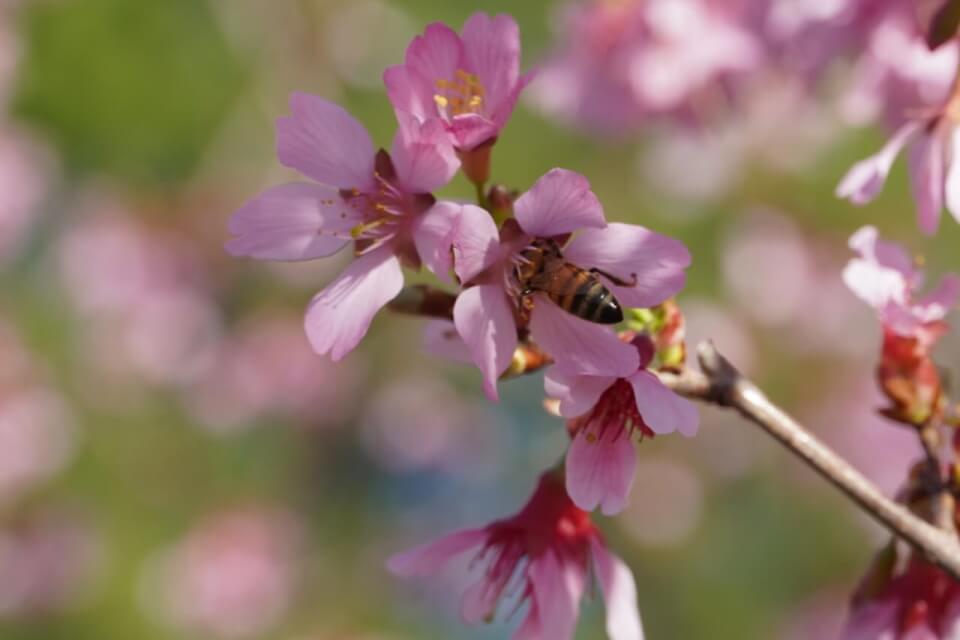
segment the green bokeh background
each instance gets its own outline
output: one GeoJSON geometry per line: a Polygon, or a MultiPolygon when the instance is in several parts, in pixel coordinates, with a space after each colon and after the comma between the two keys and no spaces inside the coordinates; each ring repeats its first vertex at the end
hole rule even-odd
{"type": "MultiPolygon", "coordinates": [[[[428,605],[435,592],[388,577],[381,562],[418,535],[476,524],[516,509],[528,493],[543,463],[562,452],[561,425],[540,412],[540,379],[530,378],[505,384],[504,401],[474,428],[496,431],[501,441],[496,474],[469,482],[443,471],[395,472],[383,468],[362,449],[353,421],[322,431],[306,431],[274,417],[230,438],[211,435],[194,422],[167,390],[152,390],[121,414],[90,403],[83,362],[74,347],[76,323],[47,257],[58,230],[77,212],[70,203],[91,184],[118,193],[149,223],[179,230],[209,247],[209,262],[219,275],[220,302],[233,323],[257,308],[301,309],[308,294],[280,285],[262,265],[235,262],[218,254],[227,215],[246,199],[281,175],[272,156],[272,120],[285,112],[286,94],[295,90],[316,92],[344,105],[368,126],[375,141],[388,142],[395,126],[389,104],[379,87],[358,88],[338,76],[325,48],[325,24],[345,3],[327,1],[63,0],[25,3],[15,26],[24,48],[9,116],[50,144],[62,167],[27,249],[0,278],[0,303],[72,405],[82,434],[79,454],[65,473],[21,504],[71,503],[91,513],[107,551],[103,570],[80,604],[60,613],[0,621],[0,637],[21,640],[157,640],[182,636],[145,616],[138,602],[138,581],[147,555],[181,537],[205,512],[254,499],[288,506],[304,517],[309,533],[302,566],[305,577],[291,612],[267,638],[506,638],[517,619],[475,630],[460,627],[451,601],[428,605]],[[411,513],[430,515],[411,528],[411,513]]],[[[634,569],[648,638],[762,640],[778,637],[797,611],[825,592],[836,602],[849,592],[878,540],[852,506],[757,431],[759,463],[734,478],[712,474],[679,436],[643,443],[640,455],[685,460],[699,477],[705,503],[693,533],[673,545],[638,545],[614,519],[599,518],[611,544],[634,569]]],[[[671,200],[636,175],[638,141],[599,141],[560,127],[521,105],[495,148],[494,178],[523,189],[552,166],[563,166],[587,175],[611,218],[645,224],[686,241],[695,257],[684,297],[695,296],[727,305],[719,265],[722,237],[743,212],[760,204],[787,212],[808,235],[841,255],[848,234],[868,220],[925,255],[933,271],[955,268],[960,230],[949,220],[934,240],[917,234],[903,166],[898,163],[882,197],[866,209],[854,209],[833,197],[834,184],[851,163],[882,144],[882,131],[852,131],[838,137],[805,171],[786,174],[754,160],[724,197],[697,205],[671,200]],[[669,213],[680,208],[704,213],[693,221],[669,213]]],[[[417,351],[418,321],[380,317],[360,351],[369,372],[355,398],[353,416],[386,381],[435,368],[466,396],[479,399],[477,374],[438,363],[417,351]]],[[[798,355],[785,348],[793,336],[748,326],[760,347],[760,383],[789,409],[827,401],[835,364],[829,357],[798,355]]],[[[526,67],[549,51],[553,2],[452,2],[409,0],[394,5],[408,14],[413,29],[437,19],[458,26],[474,10],[511,12],[521,25],[526,67]]],[[[602,638],[602,605],[588,602],[577,638],[602,638]]],[[[709,412],[703,415],[703,430],[753,429],[709,412]]],[[[460,177],[444,193],[469,198],[470,190],[460,177]]],[[[812,306],[805,314],[831,314],[830,307],[812,306]]],[[[633,489],[644,494],[658,492],[655,484],[633,489]]],[[[942,360],[949,365],[957,352],[946,349],[942,360]]],[[[357,39],[376,39],[379,34],[359,32],[357,39]]],[[[852,375],[870,376],[869,365],[852,375]]],[[[816,427],[829,438],[830,424],[816,427]]]]}

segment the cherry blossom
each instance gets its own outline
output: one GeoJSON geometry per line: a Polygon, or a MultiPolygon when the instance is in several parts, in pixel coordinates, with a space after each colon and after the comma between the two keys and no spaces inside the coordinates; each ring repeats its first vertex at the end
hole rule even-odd
{"type": "Polygon", "coordinates": [[[529,602],[527,616],[513,635],[514,640],[533,639],[569,640],[573,637],[579,612],[579,604],[585,593],[591,566],[598,582],[607,607],[606,630],[610,640],[640,640],[644,637],[636,602],[636,588],[632,573],[622,561],[607,550],[600,532],[590,520],[588,513],[576,507],[564,490],[562,479],[551,473],[542,475],[534,493],[525,506],[515,515],[480,528],[459,531],[392,557],[387,564],[393,573],[404,577],[432,575],[455,557],[472,551],[476,553],[475,565],[484,567],[483,576],[464,593],[461,612],[465,622],[472,624],[490,620],[512,584],[519,584],[520,599],[529,602]]]}
{"type": "Polygon", "coordinates": [[[277,153],[282,164],[295,169],[316,182],[294,182],[270,188],[241,207],[230,221],[230,231],[235,237],[226,244],[230,254],[268,260],[305,260],[333,255],[353,241],[356,258],[338,278],[312,300],[306,315],[306,332],[316,353],[329,355],[339,361],[361,341],[377,311],[398,294],[403,285],[402,263],[417,268],[422,263],[442,277],[450,270],[448,235],[459,204],[437,201],[429,192],[448,183],[459,164],[439,122],[431,121],[420,124],[404,114],[390,153],[376,152],[366,129],[342,108],[313,95],[294,93],[289,104],[293,115],[277,120],[277,153]]]}

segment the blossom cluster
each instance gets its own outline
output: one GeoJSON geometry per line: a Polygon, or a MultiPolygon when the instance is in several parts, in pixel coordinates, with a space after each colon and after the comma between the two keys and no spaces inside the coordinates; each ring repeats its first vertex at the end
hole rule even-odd
{"type": "MultiPolygon", "coordinates": [[[[960,169],[954,170],[955,133],[958,117],[957,42],[939,33],[949,33],[950,2],[915,3],[883,0],[840,0],[828,3],[806,0],[750,3],[703,0],[670,0],[610,2],[586,0],[566,4],[560,16],[557,44],[534,89],[534,102],[546,113],[592,131],[617,135],[658,124],[699,133],[700,146],[711,144],[731,121],[752,119],[748,106],[784,83],[795,86],[789,94],[791,103],[814,103],[813,96],[828,95],[838,118],[855,125],[879,119],[895,133],[878,153],[853,165],[837,186],[837,195],[861,206],[878,196],[897,155],[908,146],[911,183],[921,230],[935,234],[943,208],[960,218],[960,169]]],[[[777,136],[797,126],[795,109],[779,119],[777,136]]],[[[769,136],[761,134],[760,147],[773,143],[769,136]]],[[[726,149],[727,164],[733,153],[726,149]]]]}
{"type": "Polygon", "coordinates": [[[464,618],[471,623],[491,618],[514,583],[530,606],[515,638],[572,638],[591,567],[607,602],[609,637],[624,640],[643,637],[632,576],[626,566],[609,552],[589,513],[598,507],[608,516],[625,508],[636,465],[635,441],[676,431],[692,437],[698,426],[697,409],[665,387],[656,374],[683,353],[682,316],[670,299],[683,288],[690,255],[682,243],[641,226],[607,221],[603,206],[584,175],[553,167],[521,193],[490,183],[493,150],[522,91],[534,76],[520,73],[520,33],[513,18],[477,13],[459,31],[434,23],[410,43],[403,63],[387,68],[382,77],[398,123],[389,151],[377,148],[363,125],[341,107],[311,94],[293,94],[288,115],[277,120],[277,156],[282,164],[299,172],[306,180],[271,187],[242,206],[230,220],[230,254],[266,260],[295,261],[329,257],[347,248],[353,257],[342,273],[312,299],[305,315],[305,330],[314,351],[340,361],[363,340],[376,314],[386,306],[443,317],[427,328],[436,351],[478,367],[486,396],[498,401],[498,379],[547,365],[545,390],[572,439],[565,466],[547,470],[526,506],[514,517],[452,535],[391,560],[391,569],[403,575],[433,572],[453,556],[473,550],[487,570],[464,597],[464,618]],[[475,204],[437,195],[459,171],[477,188],[475,204]],[[443,291],[421,285],[404,288],[405,271],[423,267],[449,288],[443,291]]]}
{"type": "MultiPolygon", "coordinates": [[[[945,319],[960,299],[960,275],[946,273],[935,288],[921,296],[924,273],[902,246],[880,239],[878,229],[867,225],[850,237],[850,248],[857,253],[844,270],[843,279],[849,288],[876,311],[884,332],[877,374],[877,381],[889,405],[879,409],[884,416],[916,432],[928,445],[929,460],[917,463],[901,492],[910,508],[935,520],[956,521],[957,514],[951,511],[940,517],[932,505],[956,472],[956,462],[947,464],[938,457],[944,426],[955,421],[939,367],[933,361],[933,348],[948,329],[945,319]]],[[[960,584],[918,553],[900,551],[893,542],[878,553],[853,599],[853,610],[843,635],[846,640],[877,638],[955,638],[960,629],[960,584]]],[[[956,435],[950,445],[957,447],[956,435]]]]}

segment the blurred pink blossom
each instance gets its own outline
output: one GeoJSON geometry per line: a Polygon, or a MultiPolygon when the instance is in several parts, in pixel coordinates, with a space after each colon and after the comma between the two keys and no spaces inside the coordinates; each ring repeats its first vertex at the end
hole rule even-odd
{"type": "Polygon", "coordinates": [[[960,584],[941,569],[914,556],[903,571],[891,579],[878,594],[854,602],[847,624],[840,640],[954,640],[960,636],[960,584]]]}
{"type": "Polygon", "coordinates": [[[699,118],[717,97],[724,103],[725,82],[732,77],[754,69],[761,61],[761,51],[754,37],[743,25],[736,4],[703,0],[669,0],[612,2],[590,0],[569,5],[560,20],[558,40],[563,43],[543,69],[531,89],[535,102],[548,113],[587,128],[613,134],[642,125],[646,116],[664,114],[684,119],[699,118]]]}
{"type": "Polygon", "coordinates": [[[900,336],[918,338],[927,345],[940,333],[939,327],[949,312],[955,308],[960,297],[960,276],[951,273],[945,275],[932,291],[921,297],[915,297],[923,283],[924,274],[916,265],[904,248],[896,243],[880,240],[876,227],[866,226],[857,231],[849,240],[850,248],[859,255],[851,259],[843,273],[843,280],[856,295],[876,310],[884,327],[900,336]]]}
{"type": "Polygon", "coordinates": [[[258,637],[277,623],[290,606],[295,592],[300,564],[301,526],[292,513],[269,508],[247,507],[213,514],[199,524],[174,546],[160,554],[148,565],[145,575],[143,595],[147,608],[171,625],[202,636],[230,639],[258,637]]]}
{"type": "Polygon", "coordinates": [[[376,390],[365,406],[361,419],[362,437],[367,449],[386,468],[393,471],[406,471],[433,468],[461,475],[479,472],[481,467],[496,468],[495,432],[486,428],[492,419],[481,405],[462,395],[444,379],[433,374],[413,370],[401,380],[396,380],[376,390]]]}
{"type": "Polygon", "coordinates": [[[923,39],[923,34],[916,25],[896,16],[881,23],[873,33],[869,55],[862,64],[861,80],[854,94],[860,104],[869,103],[871,93],[877,96],[873,101],[885,109],[888,122],[896,130],[879,152],[854,164],[836,187],[836,194],[858,205],[869,203],[880,193],[896,158],[904,148],[910,148],[908,161],[919,226],[927,234],[936,233],[944,206],[960,220],[960,165],[954,164],[958,96],[952,96],[950,90],[960,58],[958,45],[954,42],[930,52],[923,39]]]}
{"type": "Polygon", "coordinates": [[[216,431],[234,430],[248,425],[253,421],[274,413],[293,419],[306,426],[319,425],[336,425],[349,415],[350,403],[362,374],[357,367],[359,360],[335,365],[327,360],[318,358],[312,353],[303,331],[302,320],[295,316],[273,315],[250,317],[220,341],[214,358],[186,391],[188,405],[202,425],[216,431]]]}
{"type": "Polygon", "coordinates": [[[0,529],[0,576],[0,617],[37,615],[69,607],[89,593],[102,561],[101,543],[96,533],[80,518],[67,512],[51,512],[34,515],[20,523],[0,529]]]}
{"type": "Polygon", "coordinates": [[[721,253],[724,280],[739,308],[759,324],[769,327],[782,326],[809,309],[808,300],[810,293],[812,264],[805,240],[799,228],[790,218],[775,212],[758,210],[740,219],[728,230],[724,249],[721,253]],[[765,266],[776,265],[775,269],[765,266]]]}
{"type": "MultiPolygon", "coordinates": [[[[35,142],[0,117],[0,267],[16,257],[40,213],[39,209],[48,188],[52,172],[50,159],[45,151],[35,142]]],[[[0,65],[4,64],[4,52],[0,49],[0,65]]],[[[0,114],[2,114],[2,103],[0,103],[0,114]]]]}
{"type": "Polygon", "coordinates": [[[81,220],[66,230],[59,247],[61,276],[69,297],[86,320],[85,351],[97,369],[124,384],[130,383],[125,377],[131,373],[151,384],[177,385],[191,382],[212,360],[217,342],[222,333],[222,319],[206,283],[207,274],[191,243],[175,233],[150,229],[109,201],[91,201],[81,208],[81,220]]]}
{"type": "Polygon", "coordinates": [[[69,460],[74,448],[74,435],[73,426],[66,406],[60,397],[48,389],[24,387],[8,389],[0,388],[0,504],[9,502],[28,490],[48,480],[62,470],[69,460]]]}

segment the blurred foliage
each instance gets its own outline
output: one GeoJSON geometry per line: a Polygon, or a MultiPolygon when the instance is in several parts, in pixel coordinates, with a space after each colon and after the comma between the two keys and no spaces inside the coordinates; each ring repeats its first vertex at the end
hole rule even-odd
{"type": "Polygon", "coordinates": [[[196,0],[85,0],[81,2],[30,2],[21,17],[27,48],[14,112],[46,133],[55,142],[72,169],[86,173],[101,173],[138,184],[156,185],[176,183],[191,174],[243,86],[245,75],[242,66],[228,47],[208,5],[196,0]]]}

